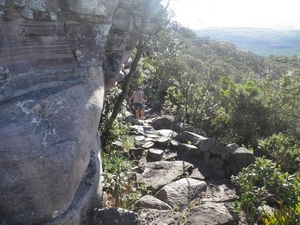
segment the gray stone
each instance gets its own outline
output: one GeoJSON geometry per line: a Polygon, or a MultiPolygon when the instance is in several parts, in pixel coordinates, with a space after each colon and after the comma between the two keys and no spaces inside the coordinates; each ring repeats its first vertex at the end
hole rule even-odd
{"type": "Polygon", "coordinates": [[[163,159],[167,161],[175,161],[177,157],[177,152],[165,152],[163,156],[163,159]]]}
{"type": "Polygon", "coordinates": [[[212,154],[210,152],[204,151],[203,153],[202,151],[203,158],[205,163],[209,164],[212,157],[212,154]]]}
{"type": "Polygon", "coordinates": [[[199,149],[206,152],[210,152],[212,154],[216,156],[221,157],[222,154],[226,147],[226,144],[220,142],[214,138],[208,138],[200,142],[196,145],[199,149]]]}
{"type": "Polygon", "coordinates": [[[166,210],[148,209],[143,209],[139,211],[139,219],[137,225],[178,225],[180,220],[179,219],[179,214],[171,210],[166,210]]]}
{"type": "Polygon", "coordinates": [[[171,124],[176,121],[175,117],[173,116],[163,116],[156,118],[151,124],[151,125],[155,130],[166,129],[171,129],[171,124]]]}
{"type": "Polygon", "coordinates": [[[185,131],[184,132],[183,131],[179,137],[179,140],[184,143],[189,143],[189,142],[194,145],[197,146],[199,146],[202,141],[203,143],[203,141],[208,139],[209,138],[193,133],[194,132],[185,131]]]}
{"type": "Polygon", "coordinates": [[[170,205],[173,208],[177,208],[181,211],[190,204],[192,200],[193,200],[201,194],[201,193],[206,191],[207,186],[206,182],[190,178],[183,178],[179,180],[166,185],[155,194],[154,197],[155,197],[170,205]]]}
{"type": "Polygon", "coordinates": [[[228,161],[228,168],[233,175],[237,175],[240,171],[241,173],[242,168],[246,167],[255,162],[255,157],[253,153],[249,150],[243,147],[238,147],[229,158],[228,161]]]}
{"type": "Polygon", "coordinates": [[[209,225],[235,225],[235,222],[233,218],[223,203],[205,203],[205,204],[198,206],[195,207],[190,210],[190,214],[185,224],[186,225],[206,224],[209,225]]]}
{"type": "Polygon", "coordinates": [[[218,157],[213,157],[211,158],[209,163],[216,169],[223,169],[225,166],[225,161],[218,157]]]}
{"type": "Polygon", "coordinates": [[[217,203],[224,202],[233,202],[237,200],[238,198],[238,196],[233,185],[227,184],[221,184],[219,185],[218,184],[214,185],[208,186],[207,191],[205,195],[202,200],[204,202],[213,202],[217,203]]]}
{"type": "Polygon", "coordinates": [[[158,132],[158,133],[163,136],[168,138],[173,139],[177,137],[178,135],[178,133],[172,130],[168,129],[161,129],[156,131],[158,132]]]}
{"type": "Polygon", "coordinates": [[[142,148],[147,149],[148,149],[154,146],[154,142],[152,141],[147,141],[146,139],[146,144],[145,142],[142,146],[142,148]]]}
{"type": "Polygon", "coordinates": [[[158,147],[163,148],[167,148],[170,140],[171,139],[163,136],[158,138],[157,139],[155,143],[157,146],[158,147]]]}
{"type": "Polygon", "coordinates": [[[120,208],[109,208],[107,209],[95,209],[94,212],[94,218],[95,224],[108,225],[132,225],[137,223],[138,218],[138,214],[135,213],[135,212],[120,208]]]}
{"type": "Polygon", "coordinates": [[[201,172],[200,170],[199,172],[199,168],[195,168],[192,172],[190,176],[190,178],[201,180],[204,180],[205,178],[205,177],[201,172]]]}
{"type": "Polygon", "coordinates": [[[166,185],[177,179],[185,173],[190,171],[193,167],[193,165],[189,163],[182,161],[176,161],[172,162],[166,161],[158,161],[160,162],[155,162],[145,163],[144,166],[144,171],[138,179],[146,184],[147,188],[148,186],[153,193],[154,194],[158,190],[165,185],[166,185]]]}
{"type": "Polygon", "coordinates": [[[228,159],[239,146],[236,144],[231,144],[227,145],[223,152],[221,154],[221,158],[224,160],[228,160],[228,159]]]}
{"type": "Polygon", "coordinates": [[[136,142],[140,142],[145,140],[145,136],[141,135],[137,135],[139,136],[135,136],[135,140],[136,142]]]}
{"type": "Polygon", "coordinates": [[[172,210],[172,209],[169,205],[155,197],[151,195],[145,195],[136,202],[135,207],[140,208],[149,208],[161,210],[172,210]]]}
{"type": "Polygon", "coordinates": [[[148,157],[152,159],[157,161],[161,160],[164,153],[164,151],[159,149],[155,149],[151,148],[152,149],[149,149],[148,153],[148,157]]]}
{"type": "Polygon", "coordinates": [[[182,160],[182,159],[189,162],[194,161],[201,157],[202,155],[202,154],[198,148],[196,146],[188,144],[180,143],[182,144],[179,144],[177,152],[178,156],[178,158],[182,160]]]}

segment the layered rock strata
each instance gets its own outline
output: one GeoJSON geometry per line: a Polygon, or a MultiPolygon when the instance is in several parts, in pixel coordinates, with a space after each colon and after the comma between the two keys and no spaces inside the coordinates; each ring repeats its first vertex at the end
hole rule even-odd
{"type": "MultiPolygon", "coordinates": [[[[134,22],[129,9],[135,1],[101,0],[0,0],[0,223],[8,224],[87,224],[88,213],[95,203],[101,206],[101,200],[90,201],[101,195],[100,175],[101,171],[101,162],[99,154],[101,145],[97,130],[103,103],[105,90],[124,78],[121,72],[122,66],[127,61],[137,39],[134,22]]],[[[149,23],[150,31],[157,31],[156,24],[149,23]]],[[[154,9],[160,9],[159,1],[154,1],[154,9]]]]}

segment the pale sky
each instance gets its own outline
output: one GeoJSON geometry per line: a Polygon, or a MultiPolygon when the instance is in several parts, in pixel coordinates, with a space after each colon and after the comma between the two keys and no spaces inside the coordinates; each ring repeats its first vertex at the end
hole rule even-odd
{"type": "Polygon", "coordinates": [[[191,29],[200,29],[210,27],[251,27],[260,28],[283,29],[300,29],[300,0],[170,0],[170,6],[174,11],[176,15],[175,19],[181,24],[191,29]]]}

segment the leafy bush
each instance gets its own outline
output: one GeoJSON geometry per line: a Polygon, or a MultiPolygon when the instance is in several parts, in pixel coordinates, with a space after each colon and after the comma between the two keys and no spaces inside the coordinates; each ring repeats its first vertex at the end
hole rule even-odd
{"type": "Polygon", "coordinates": [[[259,146],[261,147],[262,151],[271,156],[274,161],[279,164],[282,170],[291,173],[291,174],[296,172],[300,169],[299,165],[300,161],[299,157],[300,149],[300,143],[298,143],[298,141],[294,139],[289,136],[279,133],[280,134],[275,134],[268,138],[259,141],[259,146]]]}
{"type": "MultiPolygon", "coordinates": [[[[284,206],[283,208],[275,210],[274,214],[270,214],[266,212],[265,211],[264,216],[261,217],[261,220],[264,224],[269,225],[293,225],[300,224],[300,202],[299,202],[294,206],[284,206]]],[[[298,198],[298,201],[300,201],[300,195],[298,198]]]]}
{"type": "Polygon", "coordinates": [[[277,164],[268,159],[262,158],[257,158],[254,164],[253,164],[248,167],[243,169],[237,176],[233,176],[231,180],[234,184],[238,186],[240,194],[240,198],[239,201],[235,202],[236,209],[239,209],[244,211],[246,215],[246,218],[249,224],[253,224],[258,218],[258,207],[266,204],[267,199],[273,199],[274,202],[278,202],[283,206],[291,206],[295,205],[298,201],[298,197],[300,194],[300,184],[296,176],[291,176],[287,173],[282,173],[280,169],[277,164]]]}

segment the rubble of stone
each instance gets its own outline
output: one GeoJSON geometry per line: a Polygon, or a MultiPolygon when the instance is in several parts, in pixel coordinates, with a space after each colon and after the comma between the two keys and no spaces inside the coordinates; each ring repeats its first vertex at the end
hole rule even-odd
{"type": "MultiPolygon", "coordinates": [[[[192,225],[207,224],[211,225],[224,224],[245,224],[242,214],[234,211],[233,208],[234,201],[238,199],[235,188],[230,182],[230,177],[239,173],[243,168],[255,162],[255,157],[251,151],[235,144],[226,144],[221,142],[214,138],[209,137],[202,131],[180,123],[173,116],[155,116],[131,126],[130,135],[134,136],[135,140],[135,149],[130,149],[129,154],[132,159],[138,161],[138,168],[133,169],[139,182],[145,183],[148,188],[153,194],[144,196],[136,202],[137,212],[132,212],[138,218],[134,224],[141,225],[164,224],[184,224],[192,225]]],[[[126,120],[134,123],[133,118],[129,116],[126,120]]],[[[103,220],[101,224],[108,225],[108,223],[103,220]]]]}

